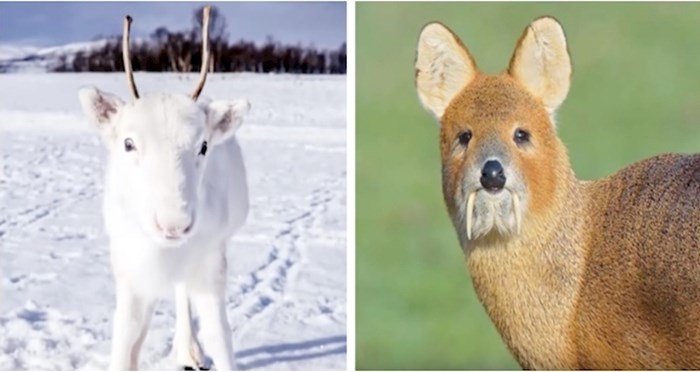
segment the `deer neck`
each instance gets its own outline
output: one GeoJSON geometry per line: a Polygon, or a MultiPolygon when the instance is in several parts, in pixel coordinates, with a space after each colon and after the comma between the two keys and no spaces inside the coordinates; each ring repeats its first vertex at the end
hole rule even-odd
{"type": "Polygon", "coordinates": [[[524,368],[566,368],[572,365],[574,355],[568,335],[568,325],[572,316],[582,273],[584,257],[582,240],[584,221],[583,187],[569,170],[557,190],[552,208],[539,216],[528,216],[524,219],[522,233],[506,240],[497,238],[484,239],[466,250],[466,257],[475,290],[490,317],[513,354],[524,368]]]}

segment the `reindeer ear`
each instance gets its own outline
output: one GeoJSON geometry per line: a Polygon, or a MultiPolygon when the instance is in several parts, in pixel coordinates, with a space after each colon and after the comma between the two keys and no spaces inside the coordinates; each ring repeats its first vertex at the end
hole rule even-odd
{"type": "Polygon", "coordinates": [[[440,23],[430,23],[424,27],[419,37],[415,66],[416,72],[416,86],[419,97],[424,107],[440,120],[449,104],[475,77],[478,73],[475,61],[457,36],[450,30],[440,23]]]}
{"type": "Polygon", "coordinates": [[[78,96],[84,113],[90,121],[94,125],[103,132],[110,128],[113,119],[124,104],[122,100],[116,96],[99,90],[93,87],[87,87],[79,90],[78,96]]]}
{"type": "Polygon", "coordinates": [[[214,101],[208,104],[206,111],[207,113],[207,124],[212,133],[212,143],[217,144],[223,142],[232,136],[243,123],[243,117],[249,112],[251,105],[247,100],[238,100],[234,101],[214,101]]]}
{"type": "Polygon", "coordinates": [[[565,99],[569,89],[572,70],[570,56],[568,52],[566,38],[562,26],[552,17],[543,17],[532,22],[524,31],[517,45],[509,66],[508,73],[525,86],[533,95],[542,100],[545,107],[550,114],[554,112],[565,99]]]}

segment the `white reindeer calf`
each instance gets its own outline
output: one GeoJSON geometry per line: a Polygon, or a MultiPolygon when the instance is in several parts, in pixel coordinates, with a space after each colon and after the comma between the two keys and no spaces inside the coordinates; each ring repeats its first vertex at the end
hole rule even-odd
{"type": "Polygon", "coordinates": [[[78,93],[85,115],[98,127],[109,150],[103,206],[107,233],[110,239],[111,262],[116,284],[116,306],[113,322],[113,336],[110,369],[132,370],[137,368],[139,351],[145,338],[153,309],[159,297],[174,289],[176,296],[176,328],[173,343],[173,352],[176,362],[183,366],[197,368],[203,366],[203,354],[191,326],[190,301],[200,318],[200,339],[217,370],[228,370],[235,367],[231,337],[225,306],[226,266],[226,244],[234,232],[244,224],[248,211],[248,194],[245,169],[240,148],[234,136],[250,106],[247,101],[195,103],[205,82],[209,59],[208,46],[208,6],[205,10],[203,35],[204,51],[201,79],[193,95],[155,94],[139,99],[129,61],[128,48],[130,17],[125,21],[124,44],[125,69],[135,101],[126,104],[116,96],[91,88],[84,88],[78,93]]]}

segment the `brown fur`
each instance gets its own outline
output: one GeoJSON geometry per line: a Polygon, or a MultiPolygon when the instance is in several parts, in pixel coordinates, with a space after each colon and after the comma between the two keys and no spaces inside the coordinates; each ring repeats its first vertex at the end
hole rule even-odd
{"type": "Polygon", "coordinates": [[[440,149],[443,162],[443,189],[445,202],[456,229],[465,243],[463,247],[476,292],[508,347],[524,369],[700,369],[700,155],[662,155],[636,163],[605,179],[589,182],[576,180],[565,148],[556,134],[548,106],[509,72],[492,77],[478,72],[467,86],[452,99],[441,117],[440,149]],[[470,241],[464,240],[464,228],[458,197],[464,170],[475,162],[473,154],[485,139],[496,138],[507,148],[513,167],[521,173],[526,185],[529,199],[520,234],[505,236],[492,234],[470,241]],[[511,141],[515,127],[527,129],[532,134],[532,146],[520,148],[511,141]],[[464,152],[455,152],[455,138],[466,129],[472,130],[473,138],[464,152]]]}
{"type": "Polygon", "coordinates": [[[585,245],[588,249],[576,313],[570,331],[577,348],[577,364],[593,368],[609,367],[632,369],[652,368],[673,369],[699,369],[700,363],[700,233],[700,156],[664,155],[642,161],[620,171],[612,177],[585,185],[588,201],[585,212],[589,219],[585,245]]]}
{"type": "Polygon", "coordinates": [[[550,124],[548,115],[536,99],[527,93],[513,78],[506,74],[491,76],[480,74],[450,104],[441,120],[441,158],[449,160],[443,163],[444,173],[448,178],[444,195],[451,197],[458,186],[464,162],[470,160],[469,152],[479,147],[479,140],[492,136],[496,136],[511,149],[511,153],[522,155],[514,158],[517,166],[531,182],[529,187],[534,198],[532,213],[537,214],[551,207],[556,180],[560,176],[557,172],[568,172],[568,159],[552,172],[543,173],[538,170],[538,165],[547,163],[559,153],[564,152],[565,157],[565,149],[550,124]],[[531,131],[534,144],[540,150],[531,152],[519,150],[511,139],[515,124],[519,127],[531,131]],[[450,157],[452,145],[458,133],[465,129],[470,129],[475,134],[467,149],[467,157],[450,157]]]}

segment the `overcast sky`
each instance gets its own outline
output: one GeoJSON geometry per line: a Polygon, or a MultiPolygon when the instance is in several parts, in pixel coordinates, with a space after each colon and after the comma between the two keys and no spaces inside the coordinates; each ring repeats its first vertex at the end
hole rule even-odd
{"type": "MultiPolygon", "coordinates": [[[[129,14],[135,19],[132,25],[132,37],[147,36],[159,26],[165,26],[171,30],[190,29],[192,25],[193,11],[204,3],[188,2],[67,2],[63,3],[49,2],[14,3],[0,2],[0,43],[24,45],[49,46],[91,40],[98,36],[121,35],[124,15],[129,14]]],[[[264,42],[268,34],[280,42],[295,44],[299,42],[305,46],[313,44],[319,48],[336,48],[346,40],[346,6],[344,2],[278,2],[212,2],[226,18],[229,37],[232,41],[243,39],[257,43],[264,42]]]]}

